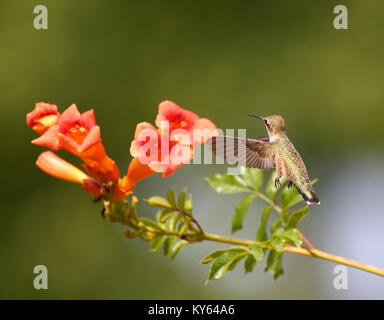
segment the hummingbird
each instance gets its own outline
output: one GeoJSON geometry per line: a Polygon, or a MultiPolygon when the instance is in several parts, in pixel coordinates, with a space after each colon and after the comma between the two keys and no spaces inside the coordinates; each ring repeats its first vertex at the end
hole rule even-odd
{"type": "Polygon", "coordinates": [[[218,136],[210,138],[207,142],[215,154],[224,158],[229,162],[252,168],[267,169],[276,168],[277,174],[274,182],[276,188],[281,185],[280,178],[284,176],[289,180],[288,189],[294,185],[305,201],[309,204],[320,204],[320,201],[314,190],[309,178],[305,165],[299,153],[289,139],[286,133],[284,119],[279,115],[273,115],[264,117],[248,113],[248,115],[259,119],[263,121],[269,135],[255,139],[246,139],[224,136],[218,136]]]}

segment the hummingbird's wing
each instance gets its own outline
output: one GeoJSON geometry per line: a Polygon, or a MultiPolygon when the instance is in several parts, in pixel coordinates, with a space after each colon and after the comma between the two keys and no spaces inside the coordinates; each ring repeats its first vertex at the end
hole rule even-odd
{"type": "Polygon", "coordinates": [[[232,137],[217,136],[210,138],[207,142],[215,154],[225,159],[232,164],[237,164],[243,166],[264,169],[269,169],[275,167],[274,156],[276,152],[273,143],[270,143],[268,137],[263,137],[256,139],[244,139],[232,137]]]}

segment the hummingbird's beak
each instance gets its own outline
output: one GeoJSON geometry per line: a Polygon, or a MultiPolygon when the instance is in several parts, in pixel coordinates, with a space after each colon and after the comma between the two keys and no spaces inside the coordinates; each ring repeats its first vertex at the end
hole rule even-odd
{"type": "Polygon", "coordinates": [[[264,117],[263,117],[249,113],[247,114],[250,116],[255,117],[261,120],[264,120],[264,117]]]}

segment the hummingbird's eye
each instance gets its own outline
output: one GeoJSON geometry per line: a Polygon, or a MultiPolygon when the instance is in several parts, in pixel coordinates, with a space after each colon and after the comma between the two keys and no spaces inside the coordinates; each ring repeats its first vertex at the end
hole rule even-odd
{"type": "Polygon", "coordinates": [[[265,122],[266,126],[268,126],[269,128],[270,125],[268,121],[266,119],[265,122]]]}

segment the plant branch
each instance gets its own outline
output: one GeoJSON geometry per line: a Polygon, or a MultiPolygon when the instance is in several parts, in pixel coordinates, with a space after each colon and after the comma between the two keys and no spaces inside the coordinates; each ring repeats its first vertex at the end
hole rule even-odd
{"type": "MultiPolygon", "coordinates": [[[[270,205],[282,216],[283,214],[283,209],[274,201],[268,198],[267,196],[260,192],[258,192],[258,196],[261,198],[270,205]]],[[[307,246],[309,250],[310,251],[315,250],[315,247],[313,245],[302,232],[298,229],[297,229],[300,234],[302,238],[302,239],[307,246]]]]}
{"type": "MultiPolygon", "coordinates": [[[[286,246],[284,248],[284,252],[286,252],[303,255],[310,256],[334,262],[355,268],[371,273],[384,277],[384,270],[373,266],[364,264],[353,260],[348,259],[338,256],[316,249],[312,245],[312,249],[307,249],[302,247],[286,246]]],[[[239,239],[235,238],[227,237],[215,234],[205,233],[202,238],[202,240],[205,240],[230,244],[238,245],[243,246],[248,246],[254,244],[260,244],[260,242],[256,241],[239,239]]]]}
{"type": "Polygon", "coordinates": [[[177,207],[175,207],[171,209],[175,209],[173,210],[177,211],[190,218],[192,222],[196,225],[200,234],[204,234],[204,232],[201,226],[197,220],[189,213],[187,211],[177,207]]]}

